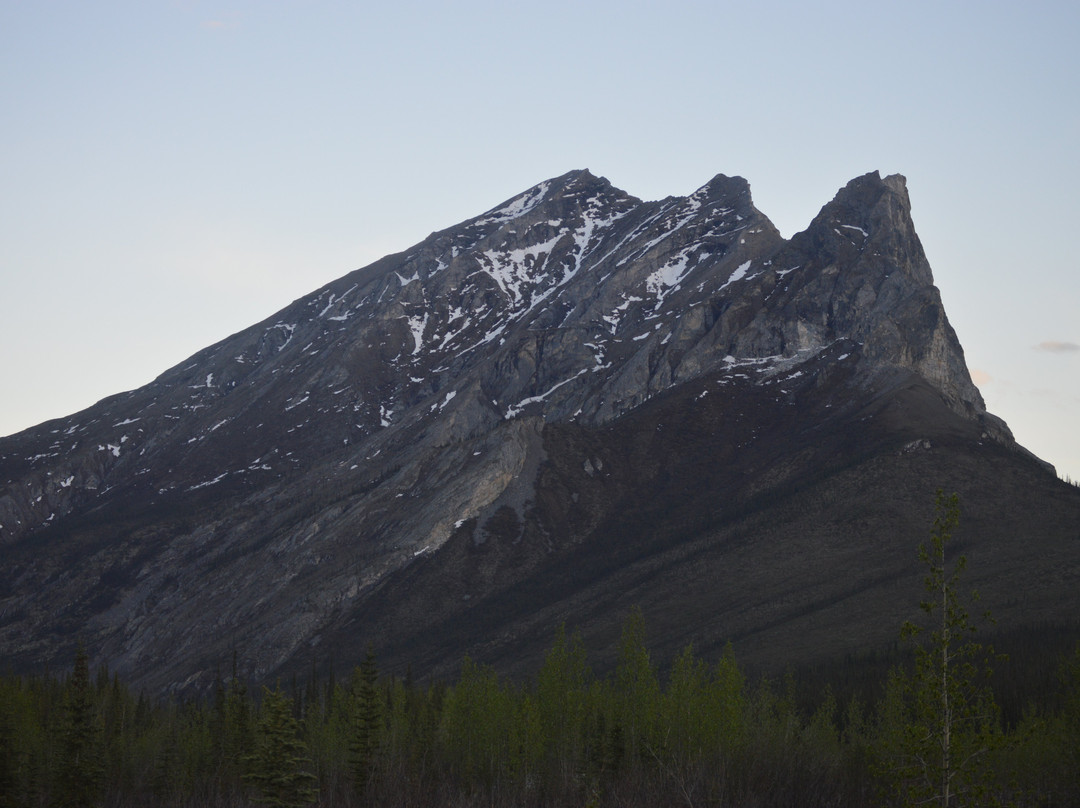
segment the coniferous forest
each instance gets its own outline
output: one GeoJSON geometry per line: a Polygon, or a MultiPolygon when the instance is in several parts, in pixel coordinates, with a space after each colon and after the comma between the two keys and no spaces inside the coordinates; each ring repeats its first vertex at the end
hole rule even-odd
{"type": "Polygon", "coordinates": [[[379,676],[373,654],[344,681],[327,678],[255,690],[236,678],[226,679],[207,698],[155,702],[132,691],[103,668],[91,674],[83,651],[68,675],[0,678],[0,806],[293,806],[494,806],[681,805],[691,806],[1080,805],[1080,646],[1057,667],[1058,690],[1026,705],[1010,723],[975,669],[973,680],[957,683],[951,737],[954,760],[945,768],[941,759],[940,691],[928,685],[917,664],[890,672],[873,702],[854,689],[812,688],[797,674],[748,682],[731,649],[710,665],[686,648],[662,678],[649,660],[640,612],[625,622],[617,668],[605,677],[591,675],[580,638],[560,632],[533,682],[511,682],[466,658],[456,682],[419,685],[406,678],[379,676]],[[951,778],[949,802],[941,799],[942,776],[951,778]]]}
{"type": "Polygon", "coordinates": [[[971,805],[1080,806],[1080,646],[1047,655],[1055,637],[1072,636],[1047,627],[1014,644],[1023,659],[1004,655],[983,644],[961,588],[964,558],[948,559],[945,546],[956,523],[956,498],[940,496],[931,540],[919,549],[928,574],[921,607],[899,631],[905,651],[888,660],[850,660],[825,670],[793,670],[780,678],[747,677],[730,645],[718,659],[705,661],[688,648],[662,673],[649,658],[644,615],[634,610],[625,619],[615,668],[602,676],[592,673],[581,636],[558,630],[542,667],[529,682],[511,681],[466,658],[455,681],[419,684],[407,676],[381,676],[373,650],[345,681],[326,674],[255,689],[233,673],[202,698],[156,700],[134,693],[104,667],[92,672],[82,648],[66,675],[0,678],[0,808],[59,806],[844,806],[971,805]]]}

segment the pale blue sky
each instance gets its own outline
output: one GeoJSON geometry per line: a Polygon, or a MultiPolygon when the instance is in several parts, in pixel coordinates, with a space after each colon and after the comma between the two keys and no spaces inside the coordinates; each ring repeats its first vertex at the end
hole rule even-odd
{"type": "Polygon", "coordinates": [[[109,394],[139,386],[196,351],[273,313],[323,283],[490,207],[548,177],[585,167],[645,200],[688,194],[719,172],[749,179],[757,206],[788,236],[801,229],[849,178],[874,170],[907,175],[915,220],[950,316],[990,410],[1006,419],[1020,442],[1075,479],[1080,478],[1080,277],[1071,241],[1080,213],[1080,4],[1073,2],[614,2],[289,2],[0,0],[0,435],[76,411],[109,394]]]}

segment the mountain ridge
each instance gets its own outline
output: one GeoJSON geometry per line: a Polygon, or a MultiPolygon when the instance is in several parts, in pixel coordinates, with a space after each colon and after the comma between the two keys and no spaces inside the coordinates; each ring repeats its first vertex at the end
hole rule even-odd
{"type": "MultiPolygon", "coordinates": [[[[901,489],[912,455],[941,455],[942,468],[963,468],[995,447],[1031,481],[1046,473],[986,408],[972,381],[912,222],[905,178],[870,172],[847,183],[803,231],[786,240],[754,205],[746,179],[719,174],[689,196],[644,203],[584,169],[542,182],[481,214],[343,276],[167,370],[148,385],[0,441],[0,541],[11,561],[0,577],[0,646],[23,666],[57,658],[79,633],[121,671],[140,671],[150,687],[204,687],[223,655],[244,647],[249,674],[264,678],[325,647],[346,648],[369,639],[437,670],[471,647],[529,658],[513,638],[581,615],[566,605],[593,597],[618,602],[598,581],[619,579],[648,559],[708,543],[764,501],[779,509],[803,487],[828,486],[854,464],[886,462],[901,489]],[[505,605],[529,589],[539,604],[532,613],[505,605]],[[505,618],[478,615],[476,604],[502,603],[505,618]],[[570,586],[575,563],[600,577],[570,586]],[[666,493],[658,509],[647,505],[658,485],[666,493]],[[621,513],[641,513],[639,526],[623,525],[621,513]],[[445,619],[415,605],[440,602],[445,619]],[[414,576],[436,591],[413,592],[414,576]],[[611,544],[621,524],[629,539],[611,544]]],[[[1075,564],[1056,526],[1046,540],[1048,555],[1075,564]]],[[[910,573],[893,545],[877,577],[910,573]]],[[[739,621],[722,615],[706,623],[718,638],[739,621]]],[[[1052,499],[1057,481],[1028,482],[1052,499]]],[[[979,500],[998,483],[980,478],[979,500]]],[[[746,625],[747,637],[778,630],[746,625]]]]}

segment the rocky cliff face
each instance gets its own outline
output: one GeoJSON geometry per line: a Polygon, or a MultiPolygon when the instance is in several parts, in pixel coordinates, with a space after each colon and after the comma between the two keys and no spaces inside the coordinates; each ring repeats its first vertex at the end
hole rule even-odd
{"type": "Polygon", "coordinates": [[[583,598],[606,576],[568,585],[563,566],[573,557],[613,561],[638,543],[595,556],[622,517],[652,495],[669,504],[637,525],[667,539],[663,551],[704,537],[764,497],[782,499],[788,486],[821,478],[822,470],[887,451],[913,429],[938,429],[1027,463],[1002,422],[987,414],[945,314],[915,230],[903,177],[868,174],[847,184],[804,231],[787,242],[754,206],[745,180],[718,176],[686,198],[641,202],[583,170],[540,184],[500,206],[336,281],[170,370],[149,385],[0,441],[0,541],[7,558],[0,579],[0,648],[21,665],[55,659],[80,635],[100,657],[152,687],[205,685],[222,659],[238,648],[251,675],[266,676],[332,644],[344,662],[370,638],[435,670],[475,645],[512,648],[525,630],[543,632],[551,619],[583,616],[583,598]],[[865,408],[886,399],[910,414],[884,433],[865,426],[865,408]],[[546,580],[529,608],[504,609],[506,622],[475,610],[546,580]],[[728,467],[691,475],[705,446],[728,467]],[[706,524],[670,530],[714,501],[706,524]]]}

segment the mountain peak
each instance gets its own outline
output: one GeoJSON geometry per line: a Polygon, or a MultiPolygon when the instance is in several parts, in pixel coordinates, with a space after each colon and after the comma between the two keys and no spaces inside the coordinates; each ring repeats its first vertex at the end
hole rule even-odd
{"type": "MultiPolygon", "coordinates": [[[[981,418],[986,407],[968,372],[961,345],[947,319],[931,269],[914,226],[905,178],[898,173],[882,179],[876,170],[849,181],[824,208],[806,230],[792,238],[790,246],[794,255],[784,260],[806,260],[821,281],[810,292],[815,296],[827,295],[833,322],[852,338],[862,343],[862,356],[879,366],[909,368],[932,383],[958,413],[981,418]]],[[[1009,439],[996,422],[987,428],[1009,439]]]]}
{"type": "Polygon", "coordinates": [[[748,199],[750,195],[750,185],[746,179],[740,176],[730,176],[723,174],[717,174],[702,187],[709,189],[711,195],[728,197],[733,200],[745,195],[748,199]]]}
{"type": "Polygon", "coordinates": [[[1016,454],[1006,428],[984,412],[912,224],[905,180],[872,172],[847,183],[802,232],[786,241],[753,203],[746,179],[719,174],[688,196],[643,202],[583,169],[535,185],[495,207],[331,283],[164,373],[150,385],[0,442],[0,539],[6,553],[0,588],[9,622],[0,627],[0,650],[23,665],[64,655],[66,639],[81,631],[120,672],[145,672],[147,684],[204,683],[231,648],[246,646],[252,675],[267,676],[325,643],[357,648],[360,635],[422,654],[429,671],[467,648],[443,648],[450,637],[481,645],[504,642],[476,626],[497,624],[517,635],[530,620],[578,614],[601,580],[658,553],[722,525],[865,455],[892,467],[901,446],[941,433],[972,448],[986,433],[1009,458],[1016,454]],[[580,569],[581,591],[552,570],[580,569]],[[873,419],[888,402],[909,414],[873,419]],[[516,596],[537,601],[535,611],[519,607],[516,596]]]}
{"type": "Polygon", "coordinates": [[[898,174],[887,175],[882,182],[895,192],[900,193],[907,194],[907,181],[905,176],[897,173],[898,174]]]}

